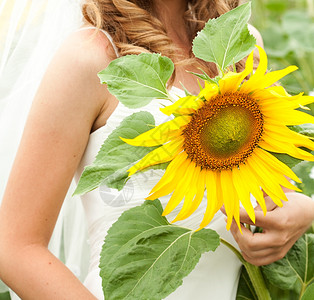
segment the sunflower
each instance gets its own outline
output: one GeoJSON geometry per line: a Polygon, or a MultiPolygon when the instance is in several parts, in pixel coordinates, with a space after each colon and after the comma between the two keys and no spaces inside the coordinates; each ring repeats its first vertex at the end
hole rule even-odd
{"type": "Polygon", "coordinates": [[[278,207],[287,199],[281,187],[285,187],[299,191],[287,178],[300,182],[292,170],[276,158],[272,153],[284,153],[299,159],[313,161],[314,156],[299,147],[305,147],[314,151],[314,143],[308,138],[289,129],[287,125],[296,125],[314,122],[314,117],[295,109],[313,102],[313,97],[299,95],[291,96],[280,86],[271,86],[278,80],[297,69],[294,65],[285,69],[267,73],[267,57],[264,50],[258,46],[261,61],[253,75],[253,52],[249,55],[242,73],[227,72],[217,84],[205,82],[205,86],[197,96],[189,96],[181,98],[173,104],[161,109],[164,114],[176,116],[172,120],[164,123],[132,139],[122,139],[127,143],[134,146],[159,146],[129,169],[129,176],[142,169],[165,162],[170,162],[163,176],[150,193],[147,199],[152,200],[173,193],[164,210],[163,215],[168,215],[184,198],[183,207],[173,222],[187,218],[197,209],[203,198],[205,187],[207,191],[207,207],[199,229],[207,226],[217,211],[224,205],[227,216],[227,229],[229,229],[234,218],[241,231],[239,216],[240,201],[253,222],[255,222],[255,212],[250,200],[250,193],[254,196],[265,214],[267,210],[265,203],[263,190],[278,207]],[[243,80],[250,74],[249,80],[243,80]]]}

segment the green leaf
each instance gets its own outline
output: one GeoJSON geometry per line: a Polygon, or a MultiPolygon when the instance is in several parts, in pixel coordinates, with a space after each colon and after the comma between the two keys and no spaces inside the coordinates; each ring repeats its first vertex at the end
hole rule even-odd
{"type": "Polygon", "coordinates": [[[219,236],[216,232],[209,229],[204,229],[197,232],[181,227],[169,224],[165,217],[161,216],[163,209],[158,199],[154,201],[146,201],[143,205],[135,207],[123,213],[118,220],[109,230],[101,253],[100,264],[104,295],[106,300],[121,299],[148,299],[152,300],[164,298],[178,288],[182,283],[182,279],[190,273],[198,262],[202,253],[215,250],[219,244],[219,236]]]}
{"type": "Polygon", "coordinates": [[[145,106],[153,99],[168,99],[168,95],[166,85],[174,70],[174,65],[170,59],[159,54],[146,53],[142,53],[138,55],[129,55],[118,58],[112,61],[106,69],[98,73],[101,82],[107,84],[109,92],[118,98],[121,103],[130,108],[137,108],[145,106]]]}
{"type": "Polygon", "coordinates": [[[293,170],[298,177],[300,178],[301,182],[302,183],[296,183],[297,187],[301,189],[303,194],[307,195],[310,197],[314,195],[314,180],[313,176],[314,168],[314,162],[303,161],[294,167],[293,170]]]}
{"type": "Polygon", "coordinates": [[[133,138],[151,129],[155,125],[155,121],[152,115],[148,112],[137,112],[125,118],[121,123],[108,137],[103,144],[97,155],[95,160],[92,165],[86,167],[82,174],[77,187],[73,195],[78,195],[86,193],[96,188],[102,184],[105,184],[109,187],[121,190],[125,184],[128,177],[127,171],[133,164],[155,148],[156,147],[135,147],[127,144],[120,139],[120,137],[127,138],[133,138]]]}
{"type": "Polygon", "coordinates": [[[305,292],[302,297],[301,300],[313,300],[314,298],[314,283],[313,283],[309,286],[308,286],[306,290],[305,291],[305,292]]]}
{"type": "Polygon", "coordinates": [[[299,294],[303,288],[306,288],[314,279],[314,265],[313,261],[314,253],[314,234],[306,234],[297,241],[284,258],[280,260],[269,265],[263,266],[262,269],[264,276],[274,285],[284,290],[292,290],[299,294]]]}
{"type": "Polygon", "coordinates": [[[191,72],[188,73],[190,73],[205,81],[207,81],[211,83],[216,84],[218,85],[219,81],[221,78],[218,76],[217,76],[214,78],[209,77],[208,74],[205,73],[205,71],[201,70],[202,72],[202,74],[197,73],[189,71],[191,72]]]}
{"type": "Polygon", "coordinates": [[[193,52],[195,56],[206,61],[216,63],[219,67],[222,70],[246,57],[255,48],[256,40],[249,32],[247,24],[251,14],[251,3],[249,2],[238,7],[224,14],[216,19],[210,19],[206,24],[203,30],[199,32],[193,43],[193,52]]]}
{"type": "Polygon", "coordinates": [[[11,300],[10,293],[8,292],[4,292],[6,293],[0,293],[0,300],[11,300]]]}

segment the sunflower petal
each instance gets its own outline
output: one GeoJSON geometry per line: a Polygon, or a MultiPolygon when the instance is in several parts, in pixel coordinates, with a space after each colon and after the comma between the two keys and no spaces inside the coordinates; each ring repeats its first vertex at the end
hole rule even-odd
{"type": "Polygon", "coordinates": [[[225,170],[220,172],[221,186],[222,192],[223,202],[227,216],[227,227],[226,225],[227,230],[229,230],[234,216],[235,203],[233,189],[230,187],[233,186],[232,178],[232,174],[230,170],[225,170]]]}
{"type": "Polygon", "coordinates": [[[174,191],[165,208],[162,215],[164,216],[168,214],[174,210],[179,204],[182,200],[186,193],[189,187],[195,171],[195,163],[191,162],[190,163],[187,168],[185,174],[180,179],[174,191]]]}
{"type": "Polygon", "coordinates": [[[203,228],[208,225],[218,210],[222,205],[222,198],[218,196],[217,191],[218,181],[219,179],[216,172],[209,171],[205,171],[205,181],[207,193],[207,205],[203,220],[202,221],[198,230],[202,229],[203,228]]]}
{"type": "Polygon", "coordinates": [[[168,167],[162,178],[152,190],[149,194],[151,194],[145,199],[148,200],[154,200],[158,198],[169,194],[174,191],[182,176],[185,172],[187,167],[189,166],[190,162],[189,160],[184,160],[181,164],[177,164],[172,170],[172,171],[167,173],[168,169],[170,165],[168,167]],[[156,188],[162,180],[163,184],[156,188]]]}
{"type": "Polygon", "coordinates": [[[271,152],[280,153],[285,153],[291,156],[302,160],[313,161],[314,161],[314,156],[310,153],[299,148],[291,144],[286,143],[282,142],[279,141],[266,134],[263,135],[263,140],[259,142],[259,146],[264,149],[271,152]]]}
{"type": "Polygon", "coordinates": [[[285,109],[287,110],[274,110],[269,112],[265,112],[264,114],[265,118],[265,122],[269,120],[266,119],[269,119],[275,121],[279,121],[284,125],[298,125],[308,123],[314,123],[314,117],[306,113],[299,111],[295,110],[291,110],[285,109]]]}
{"type": "Polygon", "coordinates": [[[237,167],[232,170],[232,177],[235,189],[236,190],[239,197],[244,208],[248,214],[253,223],[255,223],[255,213],[250,197],[250,190],[246,184],[246,182],[243,178],[242,174],[243,170],[240,171],[237,167]]]}
{"type": "MultiPolygon", "coordinates": [[[[201,179],[201,168],[198,166],[196,166],[195,171],[195,173],[191,181],[189,190],[187,192],[184,199],[184,203],[182,208],[179,213],[176,217],[172,222],[174,222],[185,219],[193,213],[195,211],[191,211],[192,205],[193,207],[194,197],[195,197],[203,191],[203,195],[204,193],[205,184],[201,179]]],[[[198,200],[197,198],[196,201],[198,200]]]]}
{"type": "Polygon", "coordinates": [[[253,195],[257,202],[260,206],[264,214],[265,215],[266,215],[267,209],[263,193],[260,187],[261,187],[261,183],[258,181],[259,179],[248,164],[244,165],[241,165],[240,168],[241,174],[241,178],[243,178],[243,182],[245,182],[248,186],[248,188],[252,195],[253,195]]]}
{"type": "Polygon", "coordinates": [[[285,126],[280,126],[266,123],[264,126],[265,131],[275,139],[283,142],[292,144],[299,147],[303,146],[311,150],[314,150],[314,142],[310,140],[307,136],[300,134],[291,130],[285,126]]]}
{"type": "Polygon", "coordinates": [[[219,85],[221,93],[222,94],[226,93],[227,92],[236,92],[242,82],[253,70],[253,52],[252,52],[247,59],[246,63],[245,68],[241,73],[229,72],[219,81],[219,85]]]}
{"type": "Polygon", "coordinates": [[[179,117],[164,123],[152,129],[141,134],[133,139],[120,138],[125,142],[130,145],[137,146],[143,146],[148,147],[160,145],[167,142],[175,136],[177,136],[181,132],[180,128],[185,125],[190,121],[191,117],[189,116],[179,116],[179,117]]]}
{"type": "Polygon", "coordinates": [[[219,91],[219,89],[217,85],[215,84],[207,83],[209,82],[205,81],[205,85],[204,89],[201,90],[198,96],[199,98],[203,97],[208,101],[213,97],[217,95],[219,91]]]}
{"type": "Polygon", "coordinates": [[[174,104],[161,108],[160,109],[161,112],[169,116],[172,114],[189,114],[194,112],[202,106],[204,102],[203,101],[200,97],[192,96],[188,96],[181,98],[174,103],[174,104]]]}
{"type": "Polygon", "coordinates": [[[182,147],[184,139],[180,137],[175,140],[168,143],[150,152],[146,155],[138,162],[128,170],[130,176],[137,172],[138,171],[148,167],[151,166],[162,163],[167,162],[171,160],[178,154],[183,150],[182,147]]]}
{"type": "Polygon", "coordinates": [[[263,150],[264,149],[256,148],[254,151],[255,155],[256,155],[262,160],[266,161],[275,169],[279,171],[284,175],[290,178],[295,181],[300,183],[301,182],[300,180],[294,172],[285,164],[268,152],[263,150]]]}
{"type": "Polygon", "coordinates": [[[205,175],[206,171],[204,170],[202,170],[199,175],[198,182],[197,186],[199,186],[202,188],[197,188],[196,194],[194,199],[192,202],[190,207],[188,208],[186,213],[184,214],[183,219],[185,219],[189,217],[199,206],[204,196],[204,189],[202,189],[203,185],[205,189],[205,175]]]}
{"type": "Polygon", "coordinates": [[[276,205],[281,206],[282,206],[282,202],[280,200],[288,201],[287,200],[287,198],[279,184],[277,183],[276,178],[273,174],[272,172],[265,168],[257,156],[254,156],[254,159],[249,159],[248,158],[247,163],[251,168],[255,174],[255,176],[260,179],[259,180],[261,184],[262,189],[270,196],[276,205]]]}
{"type": "Polygon", "coordinates": [[[294,71],[298,69],[296,66],[290,66],[282,70],[275,71],[265,74],[267,70],[267,56],[263,48],[257,46],[259,50],[260,58],[260,62],[258,67],[253,75],[247,82],[243,83],[240,89],[241,92],[245,93],[249,93],[258,89],[262,89],[266,88],[270,86],[285,76],[294,71]]]}
{"type": "Polygon", "coordinates": [[[182,165],[186,160],[187,156],[185,152],[182,152],[176,156],[170,163],[166,169],[166,170],[164,174],[157,184],[156,184],[150,192],[149,194],[151,194],[163,187],[164,185],[169,183],[175,176],[177,171],[182,165]]]}

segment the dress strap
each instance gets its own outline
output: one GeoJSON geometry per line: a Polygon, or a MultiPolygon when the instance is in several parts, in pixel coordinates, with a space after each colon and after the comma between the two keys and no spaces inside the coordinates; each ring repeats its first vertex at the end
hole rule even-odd
{"type": "MultiPolygon", "coordinates": [[[[110,34],[106,31],[102,29],[99,29],[102,33],[104,33],[110,42],[113,48],[117,58],[118,57],[120,56],[117,48],[110,34]]],[[[96,29],[98,28],[90,26],[88,27],[83,27],[78,30],[79,31],[91,29],[96,29]]]]}

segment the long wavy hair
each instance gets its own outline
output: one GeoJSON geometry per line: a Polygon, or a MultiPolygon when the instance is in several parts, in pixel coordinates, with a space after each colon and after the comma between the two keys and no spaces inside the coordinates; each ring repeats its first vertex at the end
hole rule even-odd
{"type": "MultiPolygon", "coordinates": [[[[178,50],[174,45],[172,41],[167,34],[166,29],[158,15],[154,5],[154,1],[148,0],[86,0],[82,7],[83,15],[86,21],[97,28],[107,31],[111,36],[118,50],[120,56],[145,52],[159,53],[172,59],[176,65],[183,64],[190,64],[201,67],[205,71],[212,77],[217,76],[217,70],[214,64],[204,62],[194,57],[190,48],[190,57],[181,57],[178,50]]],[[[185,22],[188,35],[191,44],[198,31],[202,29],[207,21],[212,18],[216,18],[234,8],[238,6],[240,0],[189,0],[185,16],[185,22]]],[[[243,61],[236,65],[238,72],[243,68],[243,61]]]]}

